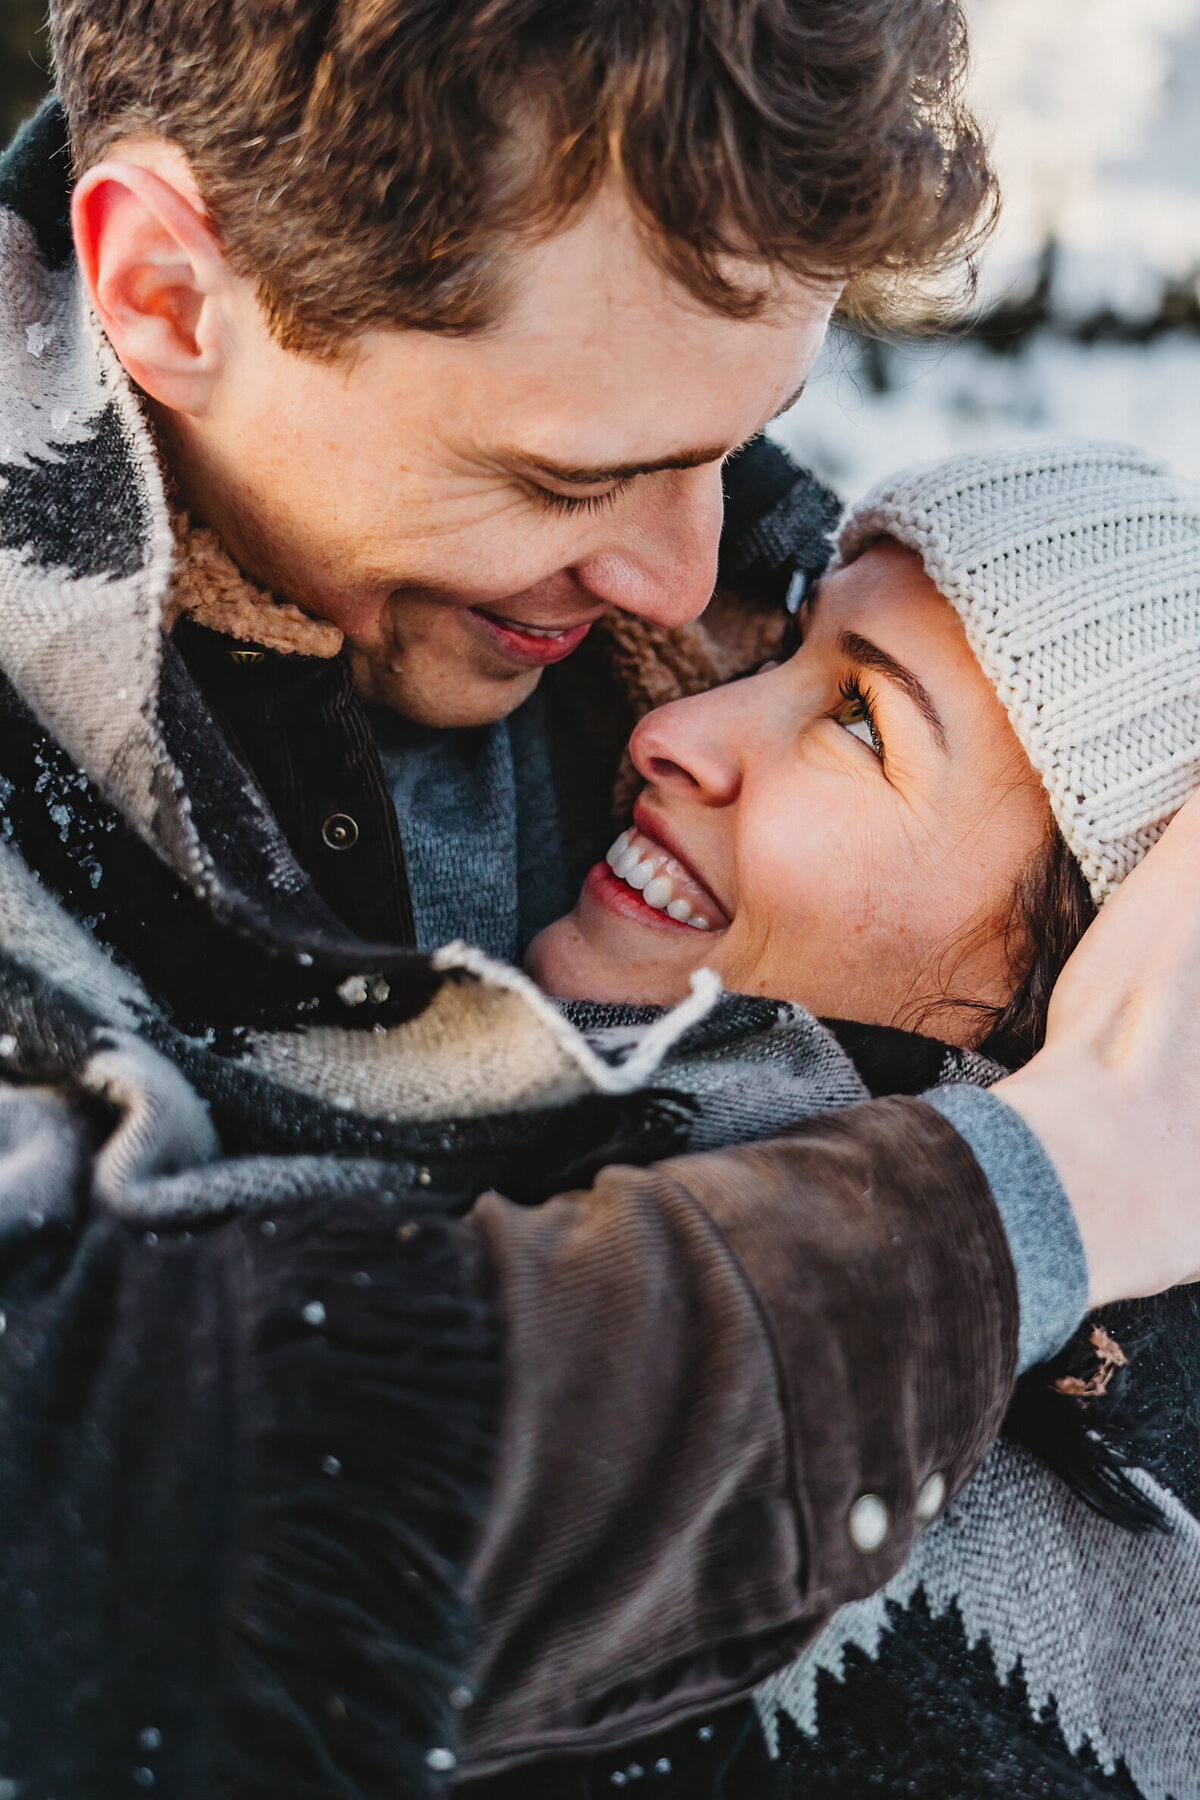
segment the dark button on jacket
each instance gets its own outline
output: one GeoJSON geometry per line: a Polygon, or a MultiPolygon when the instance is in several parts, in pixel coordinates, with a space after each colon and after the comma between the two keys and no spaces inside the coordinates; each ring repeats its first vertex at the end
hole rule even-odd
{"type": "Polygon", "coordinates": [[[221,729],[255,780],[315,888],[345,924],[368,941],[413,945],[416,935],[398,822],[363,706],[344,656],[326,659],[230,649],[230,639],[186,619],[177,624],[172,637],[221,729]],[[259,660],[238,661],[250,653],[259,660]]]}

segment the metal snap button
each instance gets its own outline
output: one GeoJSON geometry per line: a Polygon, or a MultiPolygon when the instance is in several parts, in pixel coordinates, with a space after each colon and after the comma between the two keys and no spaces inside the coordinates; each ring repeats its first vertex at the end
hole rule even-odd
{"type": "Polygon", "coordinates": [[[848,1528],[851,1540],[856,1549],[865,1554],[870,1554],[879,1550],[887,1538],[890,1526],[888,1510],[884,1500],[876,1495],[867,1493],[859,1497],[850,1510],[848,1528]]]}
{"type": "Polygon", "coordinates": [[[928,1476],[918,1492],[915,1504],[916,1519],[923,1524],[928,1524],[936,1518],[942,1509],[946,1496],[946,1484],[944,1476],[938,1471],[934,1471],[928,1476]]]}
{"type": "Polygon", "coordinates": [[[357,843],[359,836],[359,829],[355,819],[343,813],[334,813],[325,820],[321,829],[322,838],[327,847],[336,851],[342,851],[351,848],[357,843]]]}
{"type": "Polygon", "coordinates": [[[265,659],[265,652],[258,649],[237,649],[229,651],[229,658],[235,665],[245,667],[255,665],[265,659]]]}

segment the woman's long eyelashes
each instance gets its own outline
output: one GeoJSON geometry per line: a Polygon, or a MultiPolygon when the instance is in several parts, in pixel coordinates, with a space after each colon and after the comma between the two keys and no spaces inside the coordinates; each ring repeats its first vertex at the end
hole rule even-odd
{"type": "Polygon", "coordinates": [[[839,686],[839,692],[842,704],[833,715],[835,722],[866,744],[882,761],[884,755],[884,745],[876,724],[873,698],[855,675],[844,677],[839,686]]]}
{"type": "Polygon", "coordinates": [[[603,493],[590,495],[568,495],[537,486],[534,491],[538,504],[548,511],[559,513],[601,513],[611,509],[630,484],[630,480],[621,480],[603,493]]]}

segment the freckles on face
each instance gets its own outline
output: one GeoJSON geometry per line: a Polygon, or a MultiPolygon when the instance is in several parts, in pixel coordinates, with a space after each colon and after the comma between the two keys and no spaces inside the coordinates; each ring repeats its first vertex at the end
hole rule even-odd
{"type": "Polygon", "coordinates": [[[859,1017],[879,1009],[881,985],[896,994],[922,933],[914,928],[913,909],[923,910],[931,848],[925,823],[906,808],[898,807],[866,755],[801,735],[746,772],[732,848],[732,878],[738,896],[734,920],[712,960],[727,987],[737,991],[801,1000],[818,1014],[859,1017]]]}
{"type": "Polygon", "coordinates": [[[1000,705],[969,649],[962,627],[911,553],[884,542],[823,583],[799,652],[783,666],[650,715],[634,736],[635,761],[648,782],[639,814],[718,900],[727,922],[700,946],[651,942],[648,922],[580,905],[560,941],[559,978],[594,984],[558,990],[635,1000],[678,998],[686,986],[682,962],[707,963],[734,990],[799,1001],[820,1015],[918,1027],[969,1042],[980,1016],[969,1003],[1002,1004],[1011,985],[1004,930],[1017,877],[1046,842],[1047,802],[1000,705]]]}
{"type": "Polygon", "coordinates": [[[1046,799],[950,605],[935,591],[915,555],[885,541],[824,582],[806,623],[805,645],[784,671],[802,722],[791,748],[786,779],[776,779],[761,762],[748,772],[739,810],[739,901],[757,920],[757,959],[733,971],[744,986],[798,998],[819,1013],[949,1032],[973,1029],[975,1014],[950,1002],[1001,1003],[1011,986],[1004,933],[1017,877],[1045,841],[1046,799]]]}
{"type": "Polygon", "coordinates": [[[501,242],[497,254],[507,278],[505,301],[488,329],[464,334],[383,330],[366,333],[331,363],[284,351],[266,328],[252,283],[233,284],[228,352],[210,408],[180,429],[171,462],[195,514],[216,528],[249,575],[346,633],[361,688],[371,699],[434,725],[472,725],[503,717],[529,695],[543,667],[572,651],[605,612],[620,609],[671,627],[698,615],[713,591],[721,523],[721,461],[793,398],[816,356],[836,294],[834,286],[760,277],[769,289],[762,312],[742,321],[702,306],[660,267],[623,192],[607,187],[578,217],[544,242],[501,242]]]}
{"type": "Polygon", "coordinates": [[[971,1010],[945,1001],[1002,1002],[1010,984],[1004,933],[1016,878],[1045,841],[1047,803],[992,689],[977,665],[957,617],[928,581],[915,555],[885,542],[825,582],[807,623],[804,647],[779,674],[781,726],[789,699],[800,726],[790,737],[781,728],[766,755],[749,760],[739,801],[734,866],[746,931],[731,930],[724,948],[728,979],[742,989],[800,999],[820,1014],[953,1032],[973,1025],[971,1010]]]}

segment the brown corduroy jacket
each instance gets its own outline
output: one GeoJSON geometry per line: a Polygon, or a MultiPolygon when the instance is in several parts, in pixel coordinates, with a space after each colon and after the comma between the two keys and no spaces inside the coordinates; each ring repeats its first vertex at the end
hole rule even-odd
{"type": "MultiPolygon", "coordinates": [[[[872,1592],[896,1570],[914,1536],[916,1493],[936,1470],[952,1494],[971,1474],[1000,1426],[1016,1364],[1017,1294],[1005,1236],[982,1171],[942,1115],[916,1098],[889,1098],[822,1117],[782,1141],[603,1172],[593,1186],[530,1209],[486,1193],[471,1215],[506,1325],[506,1392],[497,1480],[474,1566],[481,1644],[464,1719],[468,1774],[483,1774],[522,1759],[617,1744],[746,1692],[846,1601],[872,1592]],[[854,1504],[866,1493],[883,1500],[889,1527],[879,1548],[858,1548],[850,1529],[854,1504]]],[[[402,849],[379,761],[336,643],[265,640],[259,601],[205,533],[176,582],[177,644],[327,899],[367,936],[412,931],[402,849]],[[318,822],[335,802],[360,822],[360,843],[378,847],[343,893],[346,859],[321,856],[318,822]],[[231,643],[269,644],[251,688],[226,674],[231,643]]],[[[781,611],[722,594],[700,623],[669,634],[628,618],[612,623],[556,675],[557,691],[607,769],[616,766],[628,728],[649,707],[743,672],[777,648],[781,611]]],[[[630,793],[627,771],[617,779],[617,816],[630,793]]]]}
{"type": "MultiPolygon", "coordinates": [[[[783,1142],[682,1157],[644,1095],[561,1094],[561,1042],[527,996],[414,952],[400,832],[362,706],[331,629],[251,594],[212,541],[181,561],[185,578],[212,565],[208,613],[186,578],[171,597],[169,493],[138,397],[80,306],[67,221],[65,120],[50,106],[0,161],[1,430],[0,821],[4,1197],[0,1294],[0,1664],[6,1785],[34,1795],[119,1793],[432,1795],[461,1740],[470,1773],[573,1747],[616,1743],[742,1692],[839,1603],[887,1579],[914,1534],[917,1490],[937,1470],[954,1490],[996,1430],[1014,1365],[1018,1304],[1002,1226],[978,1166],[947,1122],[916,1099],[883,1100],[812,1121],[783,1142]],[[542,1057],[535,1110],[481,1089],[503,1078],[514,1019],[542,1057]],[[461,1576],[468,1561],[478,1601],[475,1667],[465,1667],[461,1576]],[[348,810],[362,828],[353,849],[321,828],[348,810]],[[388,1077],[376,1091],[376,1018],[388,1077]]],[[[657,645],[627,625],[563,665],[586,689],[566,718],[575,738],[595,737],[601,809],[630,709],[745,665],[746,645],[822,555],[823,503],[791,505],[798,472],[784,468],[727,509],[730,582],[765,572],[775,593],[761,620],[736,607],[657,645]]]]}

